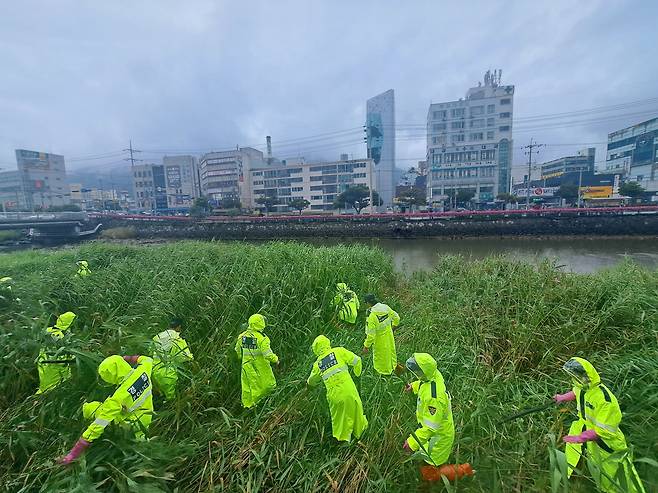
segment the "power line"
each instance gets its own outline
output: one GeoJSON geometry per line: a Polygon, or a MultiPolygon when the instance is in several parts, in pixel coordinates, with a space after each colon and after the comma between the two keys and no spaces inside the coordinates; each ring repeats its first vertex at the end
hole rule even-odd
{"type": "Polygon", "coordinates": [[[135,161],[144,161],[140,159],[135,159],[133,153],[138,152],[143,152],[132,148],[132,141],[130,138],[130,144],[128,149],[123,149],[124,152],[129,150],[130,156],[129,158],[125,158],[124,161],[130,161],[131,165],[131,169],[135,167],[134,166],[135,161]]]}

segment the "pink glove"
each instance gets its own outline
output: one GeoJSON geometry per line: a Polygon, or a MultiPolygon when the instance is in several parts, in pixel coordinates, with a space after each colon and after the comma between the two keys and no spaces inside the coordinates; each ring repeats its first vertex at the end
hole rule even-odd
{"type": "Polygon", "coordinates": [[[412,391],[412,386],[411,384],[407,384],[404,388],[404,392],[408,392],[412,391]]]}
{"type": "Polygon", "coordinates": [[[62,465],[68,465],[79,458],[92,443],[82,438],[80,438],[73,447],[67,455],[58,459],[57,462],[62,465]]]}
{"type": "Polygon", "coordinates": [[[369,347],[363,347],[362,353],[365,354],[367,354],[369,349],[367,348],[369,347]]]}
{"type": "Polygon", "coordinates": [[[570,391],[564,394],[557,394],[553,396],[553,399],[557,404],[565,402],[574,401],[576,398],[576,394],[572,391],[570,391]]]}
{"type": "Polygon", "coordinates": [[[133,365],[138,363],[139,355],[133,355],[131,356],[123,356],[123,359],[130,364],[133,365]]]}
{"type": "Polygon", "coordinates": [[[402,447],[404,451],[408,452],[412,452],[412,451],[409,445],[407,440],[406,439],[402,447]]]}
{"type": "Polygon", "coordinates": [[[596,440],[598,436],[595,430],[589,429],[584,431],[578,435],[568,435],[563,437],[563,441],[566,443],[583,443],[596,440]]]}

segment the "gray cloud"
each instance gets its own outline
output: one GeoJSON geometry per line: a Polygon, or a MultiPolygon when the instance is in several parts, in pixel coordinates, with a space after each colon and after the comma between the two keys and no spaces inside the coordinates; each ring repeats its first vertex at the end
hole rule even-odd
{"type": "MultiPolygon", "coordinates": [[[[63,153],[67,158],[120,151],[131,137],[146,159],[159,160],[163,152],[190,152],[264,143],[265,134],[272,135],[278,155],[334,158],[341,152],[364,155],[358,127],[364,123],[365,99],[392,87],[396,90],[398,124],[424,124],[429,102],[459,99],[490,68],[503,68],[503,82],[516,85],[515,113],[517,118],[597,107],[657,96],[658,70],[654,52],[658,3],[633,1],[471,2],[350,2],[190,1],[40,2],[27,0],[6,5],[0,23],[0,168],[14,165],[13,149],[20,147],[63,153]],[[351,131],[293,143],[284,141],[346,129],[351,131]]],[[[592,121],[575,126],[546,128],[546,120],[532,125],[519,122],[515,129],[515,164],[525,159],[519,148],[532,137],[547,144],[575,144],[547,147],[539,159],[546,159],[573,152],[583,143],[605,141],[609,131],[649,117],[629,116],[612,121],[592,121]]],[[[404,168],[425,155],[424,130],[401,127],[398,133],[398,165],[404,168]]],[[[70,167],[97,164],[115,168],[123,156],[117,154],[101,160],[68,162],[70,167]]],[[[646,110],[652,107],[617,111],[616,114],[646,110]]],[[[580,119],[599,119],[607,114],[586,116],[580,119]]]]}

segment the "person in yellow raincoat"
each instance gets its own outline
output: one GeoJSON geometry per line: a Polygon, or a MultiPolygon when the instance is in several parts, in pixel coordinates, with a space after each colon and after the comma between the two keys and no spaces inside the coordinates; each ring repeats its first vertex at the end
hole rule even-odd
{"type": "Polygon", "coordinates": [[[194,359],[185,339],[181,337],[180,332],[182,328],[182,321],[176,318],[170,322],[169,329],[157,334],[153,339],[153,359],[154,363],[153,372],[153,377],[154,387],[161,392],[167,400],[172,400],[175,396],[178,377],[178,370],[181,365],[194,359]]]}
{"type": "Polygon", "coordinates": [[[395,343],[392,329],[399,325],[400,319],[399,315],[387,305],[379,302],[373,294],[368,294],[363,298],[370,311],[369,312],[366,320],[366,337],[363,351],[365,354],[372,345],[373,347],[373,360],[375,369],[379,374],[389,375],[393,372],[397,365],[397,359],[395,343]]]}
{"type": "Polygon", "coordinates": [[[63,382],[71,378],[72,373],[71,366],[75,364],[75,358],[67,352],[67,344],[68,340],[67,333],[76,318],[76,314],[72,312],[65,312],[58,317],[54,326],[46,328],[46,336],[44,345],[41,349],[37,361],[37,367],[39,379],[39,386],[37,394],[43,393],[56,387],[63,382]]]}
{"type": "Polygon", "coordinates": [[[144,440],[152,419],[153,412],[152,389],[151,377],[153,362],[151,358],[146,356],[125,356],[113,355],[104,359],[98,367],[98,373],[105,382],[119,386],[102,404],[96,401],[87,403],[83,406],[83,414],[88,418],[93,417],[94,421],[90,424],[68,454],[57,461],[61,464],[67,465],[80,457],[91,444],[95,440],[99,438],[110,423],[127,424],[131,427],[137,439],[144,440]]]}
{"type": "Polygon", "coordinates": [[[568,435],[562,438],[567,445],[565,451],[568,464],[568,472],[569,478],[582,457],[587,457],[588,467],[599,489],[605,492],[645,493],[645,490],[633,464],[632,454],[628,448],[625,437],[619,427],[622,416],[616,396],[601,382],[598,372],[590,362],[582,358],[574,357],[567,361],[562,368],[572,377],[573,388],[569,393],[554,395],[554,400],[559,403],[571,401],[576,401],[578,419],[571,424],[568,435]]]}
{"type": "Polygon", "coordinates": [[[85,277],[91,274],[91,270],[89,269],[89,265],[87,261],[85,260],[80,260],[76,262],[78,269],[76,273],[76,277],[81,278],[85,277]]]}
{"type": "Polygon", "coordinates": [[[345,283],[339,283],[336,285],[337,289],[336,294],[332,301],[332,305],[336,311],[338,319],[349,324],[354,324],[356,321],[360,304],[359,300],[355,292],[350,289],[345,283]]]}
{"type": "Polygon", "coordinates": [[[426,353],[415,353],[406,361],[406,368],[414,374],[417,379],[406,387],[404,391],[412,391],[417,397],[416,419],[420,427],[406,439],[403,446],[404,450],[413,451],[423,450],[425,462],[436,466],[446,463],[452,450],[455,432],[451,406],[451,398],[447,391],[442,374],[437,368],[436,360],[430,355],[426,353]]]}
{"type": "Polygon", "coordinates": [[[329,339],[323,335],[316,337],[312,345],[312,349],[317,358],[313,365],[311,373],[307,380],[308,386],[314,386],[323,381],[326,388],[326,395],[330,410],[333,436],[340,441],[349,441],[353,434],[358,440],[369,424],[363,412],[362,401],[349,371],[349,367],[353,368],[355,376],[360,377],[362,369],[362,363],[361,358],[343,347],[332,347],[329,339]]]}
{"type": "Polygon", "coordinates": [[[266,328],[265,318],[259,314],[254,314],[248,318],[248,328],[238,336],[235,348],[238,357],[241,361],[241,395],[243,407],[250,408],[254,406],[263,398],[273,391],[276,387],[276,381],[270,364],[278,364],[279,360],[277,355],[271,350],[269,338],[261,332],[266,328]]]}

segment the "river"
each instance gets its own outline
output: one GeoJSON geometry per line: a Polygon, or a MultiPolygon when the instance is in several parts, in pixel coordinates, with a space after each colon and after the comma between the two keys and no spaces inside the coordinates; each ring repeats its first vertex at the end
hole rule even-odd
{"type": "Polygon", "coordinates": [[[481,259],[489,256],[502,255],[512,259],[537,264],[546,259],[553,259],[566,271],[581,273],[591,273],[602,269],[611,267],[628,258],[640,265],[652,269],[658,268],[658,238],[622,238],[608,239],[599,237],[590,239],[558,238],[516,238],[508,239],[486,238],[450,239],[431,238],[425,239],[356,239],[352,240],[320,239],[312,241],[313,244],[362,243],[379,246],[393,256],[396,270],[407,273],[432,270],[440,255],[461,255],[467,259],[481,259]]]}

